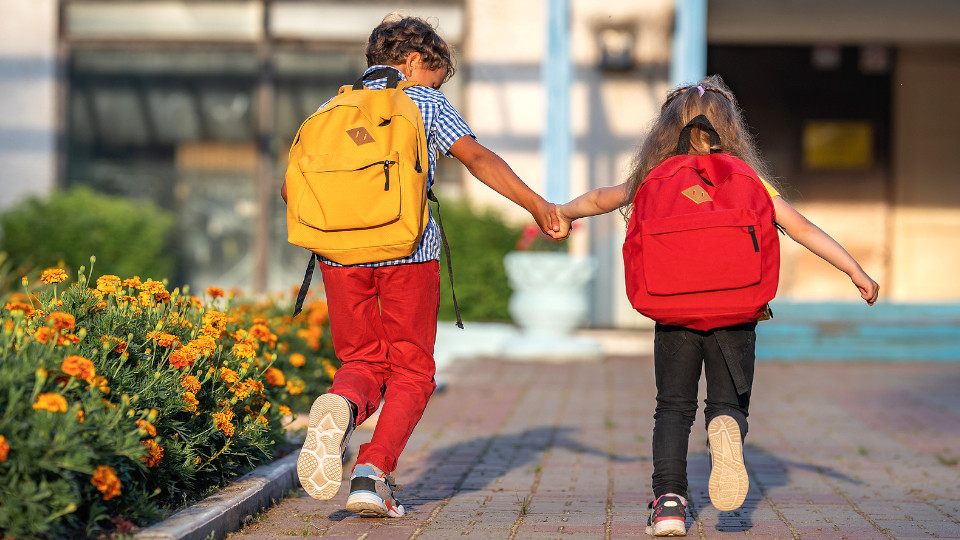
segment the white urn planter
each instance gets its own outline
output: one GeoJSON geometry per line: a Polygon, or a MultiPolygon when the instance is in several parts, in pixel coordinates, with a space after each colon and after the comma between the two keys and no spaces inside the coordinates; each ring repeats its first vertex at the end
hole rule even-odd
{"type": "Polygon", "coordinates": [[[596,359],[602,356],[602,349],[596,340],[572,335],[573,331],[585,322],[588,309],[588,286],[596,270],[596,262],[592,257],[573,255],[563,252],[513,251],[504,256],[505,269],[512,291],[508,307],[511,317],[521,330],[520,335],[504,341],[502,357],[515,359],[572,360],[596,359]]]}

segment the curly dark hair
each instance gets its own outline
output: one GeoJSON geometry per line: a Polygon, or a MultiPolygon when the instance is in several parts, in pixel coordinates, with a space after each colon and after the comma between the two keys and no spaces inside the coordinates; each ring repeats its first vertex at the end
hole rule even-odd
{"type": "Polygon", "coordinates": [[[366,50],[367,66],[380,65],[402,65],[409,54],[415,52],[420,53],[424,64],[432,69],[447,68],[446,81],[454,74],[455,69],[452,50],[438,34],[434,26],[418,17],[389,14],[383,20],[370,34],[366,50]]]}

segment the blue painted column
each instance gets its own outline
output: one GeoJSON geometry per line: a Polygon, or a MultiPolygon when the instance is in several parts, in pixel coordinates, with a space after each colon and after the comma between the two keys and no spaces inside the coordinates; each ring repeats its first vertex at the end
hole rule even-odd
{"type": "Polygon", "coordinates": [[[676,21],[671,53],[670,76],[671,87],[695,83],[706,75],[707,33],[707,0],[676,0],[675,11],[676,21]]]}
{"type": "Polygon", "coordinates": [[[569,171],[572,143],[572,137],[570,132],[569,91],[571,80],[571,62],[569,40],[569,23],[570,17],[569,0],[545,0],[547,4],[547,50],[543,61],[541,78],[546,98],[546,116],[545,129],[541,141],[541,154],[544,160],[545,196],[549,202],[565,203],[570,197],[569,171]]]}

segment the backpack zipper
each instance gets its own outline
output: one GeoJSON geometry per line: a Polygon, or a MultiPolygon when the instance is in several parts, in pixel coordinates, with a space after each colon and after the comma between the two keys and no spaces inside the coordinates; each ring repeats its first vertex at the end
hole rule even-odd
{"type": "Polygon", "coordinates": [[[362,170],[366,169],[375,165],[382,165],[384,170],[385,180],[384,191],[389,191],[389,185],[390,181],[389,172],[389,166],[397,163],[397,161],[389,160],[384,160],[382,161],[378,161],[356,169],[357,170],[362,170]]]}
{"type": "Polygon", "coordinates": [[[750,235],[752,240],[755,252],[759,252],[759,247],[758,240],[756,234],[755,227],[753,226],[749,226],[748,229],[750,235]]]}

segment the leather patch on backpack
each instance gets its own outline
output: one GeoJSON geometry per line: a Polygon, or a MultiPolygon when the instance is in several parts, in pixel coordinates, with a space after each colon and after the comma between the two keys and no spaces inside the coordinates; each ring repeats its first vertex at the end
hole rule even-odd
{"type": "Polygon", "coordinates": [[[356,145],[360,146],[364,144],[375,142],[372,136],[363,126],[346,131],[347,133],[356,145]]]}

